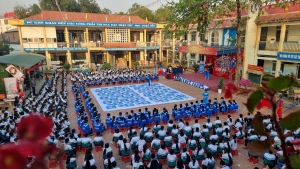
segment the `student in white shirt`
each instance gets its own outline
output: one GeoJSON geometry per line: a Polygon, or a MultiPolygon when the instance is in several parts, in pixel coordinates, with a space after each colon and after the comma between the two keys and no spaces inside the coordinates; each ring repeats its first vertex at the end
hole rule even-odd
{"type": "Polygon", "coordinates": [[[153,148],[157,150],[160,148],[160,143],[161,143],[160,139],[157,138],[159,137],[158,134],[154,135],[157,137],[151,142],[151,148],[153,148]]]}
{"type": "Polygon", "coordinates": [[[183,131],[181,130],[179,135],[178,136],[178,142],[181,144],[186,144],[187,142],[187,138],[183,131]]]}
{"type": "Polygon", "coordinates": [[[139,169],[140,166],[143,166],[143,164],[140,160],[140,157],[139,156],[135,156],[135,157],[132,169],[139,169]]]}
{"type": "Polygon", "coordinates": [[[236,135],[233,135],[233,138],[230,142],[231,151],[232,150],[236,150],[237,148],[237,142],[236,137],[237,139],[236,135]]]}
{"type": "Polygon", "coordinates": [[[146,143],[145,139],[144,141],[144,136],[140,135],[140,139],[136,142],[136,146],[137,146],[139,151],[141,152],[143,149],[143,147],[146,143]]]}
{"type": "Polygon", "coordinates": [[[92,150],[92,144],[93,142],[91,138],[87,136],[89,135],[87,134],[86,133],[84,138],[81,138],[82,146],[85,147],[90,147],[92,150]]]}
{"type": "Polygon", "coordinates": [[[111,167],[112,166],[112,162],[116,161],[114,157],[112,157],[112,153],[110,152],[108,153],[107,154],[107,159],[104,160],[104,166],[108,166],[109,169],[109,165],[111,167]]]}
{"type": "Polygon", "coordinates": [[[192,161],[190,161],[188,167],[189,165],[190,169],[199,169],[200,166],[199,165],[198,161],[197,161],[195,156],[193,154],[192,159],[192,161]]]}
{"type": "Polygon", "coordinates": [[[90,154],[88,154],[85,158],[85,160],[83,164],[83,167],[86,168],[90,168],[91,166],[95,166],[95,161],[92,155],[90,154]]]}
{"type": "Polygon", "coordinates": [[[176,161],[177,157],[174,153],[174,149],[173,151],[172,148],[167,156],[167,163],[168,167],[174,168],[176,165],[176,161]]]}
{"type": "Polygon", "coordinates": [[[183,130],[185,126],[183,120],[181,119],[178,120],[180,121],[178,125],[179,129],[179,130],[183,130]]]}
{"type": "Polygon", "coordinates": [[[143,147],[142,156],[142,160],[145,161],[150,161],[151,159],[151,151],[148,149],[146,143],[143,147]]]}
{"type": "Polygon", "coordinates": [[[193,127],[191,127],[195,130],[198,126],[199,130],[201,130],[201,125],[199,124],[197,119],[196,118],[194,125],[193,123],[193,127]]]}
{"type": "Polygon", "coordinates": [[[168,154],[168,150],[165,146],[165,144],[162,144],[160,149],[158,150],[157,155],[158,159],[165,159],[166,158],[168,154]]]}
{"type": "Polygon", "coordinates": [[[109,146],[109,143],[107,143],[106,142],[105,147],[103,151],[103,159],[106,159],[107,157],[107,153],[111,152],[112,154],[112,150],[109,146]]]}

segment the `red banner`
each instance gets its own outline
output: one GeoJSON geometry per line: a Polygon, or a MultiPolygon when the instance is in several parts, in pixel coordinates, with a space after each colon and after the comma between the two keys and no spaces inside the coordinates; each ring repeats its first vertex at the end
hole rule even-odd
{"type": "Polygon", "coordinates": [[[204,55],[217,55],[217,50],[215,48],[209,47],[204,47],[200,45],[196,44],[198,45],[182,46],[181,45],[178,49],[179,52],[188,53],[194,53],[204,55]]]}
{"type": "Polygon", "coordinates": [[[248,64],[248,70],[257,71],[261,72],[262,74],[264,71],[264,67],[260,66],[252,65],[248,64]]]}

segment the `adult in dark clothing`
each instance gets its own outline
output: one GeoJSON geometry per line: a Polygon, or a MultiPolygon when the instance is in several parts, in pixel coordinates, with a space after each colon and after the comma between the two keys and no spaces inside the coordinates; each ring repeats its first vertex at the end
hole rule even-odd
{"type": "Polygon", "coordinates": [[[155,159],[155,154],[151,154],[151,160],[146,167],[148,169],[157,169],[158,168],[158,164],[159,164],[158,160],[155,159]]]}
{"type": "Polygon", "coordinates": [[[36,95],[35,90],[36,86],[36,82],[34,78],[32,77],[30,82],[31,84],[32,91],[33,95],[36,95]]]}

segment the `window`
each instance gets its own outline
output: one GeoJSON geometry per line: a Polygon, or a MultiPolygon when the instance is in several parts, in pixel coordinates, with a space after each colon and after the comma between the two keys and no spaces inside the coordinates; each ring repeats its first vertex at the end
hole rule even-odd
{"type": "Polygon", "coordinates": [[[23,38],[22,41],[23,43],[27,43],[28,42],[27,38],[23,38]]]}
{"type": "Polygon", "coordinates": [[[195,60],[195,54],[191,54],[190,56],[190,60],[195,60]]]}
{"type": "Polygon", "coordinates": [[[4,25],[8,25],[8,19],[5,19],[4,21],[4,25]]]}
{"type": "Polygon", "coordinates": [[[219,35],[217,31],[213,31],[211,35],[211,44],[214,45],[219,45],[219,35]]]}
{"type": "Polygon", "coordinates": [[[195,31],[191,33],[191,41],[196,41],[196,31],[195,31]]]}
{"type": "Polygon", "coordinates": [[[28,40],[27,38],[28,42],[33,42],[33,38],[28,38],[28,40]]]}
{"type": "Polygon", "coordinates": [[[200,41],[203,42],[205,41],[205,34],[203,33],[201,33],[199,39],[200,37],[200,41]]]}
{"type": "Polygon", "coordinates": [[[48,43],[52,43],[52,41],[53,43],[52,38],[46,38],[46,42],[48,43]]]}
{"type": "Polygon", "coordinates": [[[280,38],[281,28],[281,26],[277,26],[276,29],[276,42],[279,42],[280,38]]]}
{"type": "Polygon", "coordinates": [[[199,61],[205,61],[205,56],[203,55],[199,55],[199,61]]]}
{"type": "Polygon", "coordinates": [[[111,28],[110,28],[107,29],[107,34],[108,38],[107,42],[129,42],[128,31],[128,29],[111,28]]]}
{"type": "Polygon", "coordinates": [[[261,27],[260,41],[266,41],[267,39],[268,27],[261,27]]]}
{"type": "Polygon", "coordinates": [[[33,39],[34,41],[32,42],[39,42],[39,38],[35,38],[33,39]]]}
{"type": "Polygon", "coordinates": [[[39,38],[39,42],[43,43],[44,42],[44,38],[39,38]]]}

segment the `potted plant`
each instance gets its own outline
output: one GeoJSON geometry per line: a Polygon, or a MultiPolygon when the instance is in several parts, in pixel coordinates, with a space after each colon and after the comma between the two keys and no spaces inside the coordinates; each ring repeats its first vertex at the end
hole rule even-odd
{"type": "Polygon", "coordinates": [[[194,70],[195,73],[199,72],[198,71],[199,65],[195,63],[192,65],[192,66],[194,70]]]}
{"type": "Polygon", "coordinates": [[[247,87],[251,87],[252,86],[252,82],[248,79],[246,79],[242,78],[242,79],[238,81],[238,85],[241,89],[243,87],[245,88],[241,90],[245,93],[249,93],[250,91],[251,90],[247,89],[247,87]]]}
{"type": "Polygon", "coordinates": [[[106,62],[102,65],[102,69],[107,69],[111,68],[111,64],[106,62]]]}
{"type": "Polygon", "coordinates": [[[276,40],[274,39],[276,38],[271,38],[270,43],[273,44],[274,44],[276,40]]]}
{"type": "Polygon", "coordinates": [[[140,64],[140,62],[139,61],[135,61],[134,64],[134,68],[137,69],[137,68],[140,64]]]}
{"type": "Polygon", "coordinates": [[[70,71],[71,65],[67,62],[63,65],[63,67],[67,72],[68,74],[70,71]]]}
{"type": "Polygon", "coordinates": [[[217,88],[218,86],[218,93],[222,93],[222,89],[224,84],[223,83],[223,78],[220,78],[219,82],[217,88]]]}

